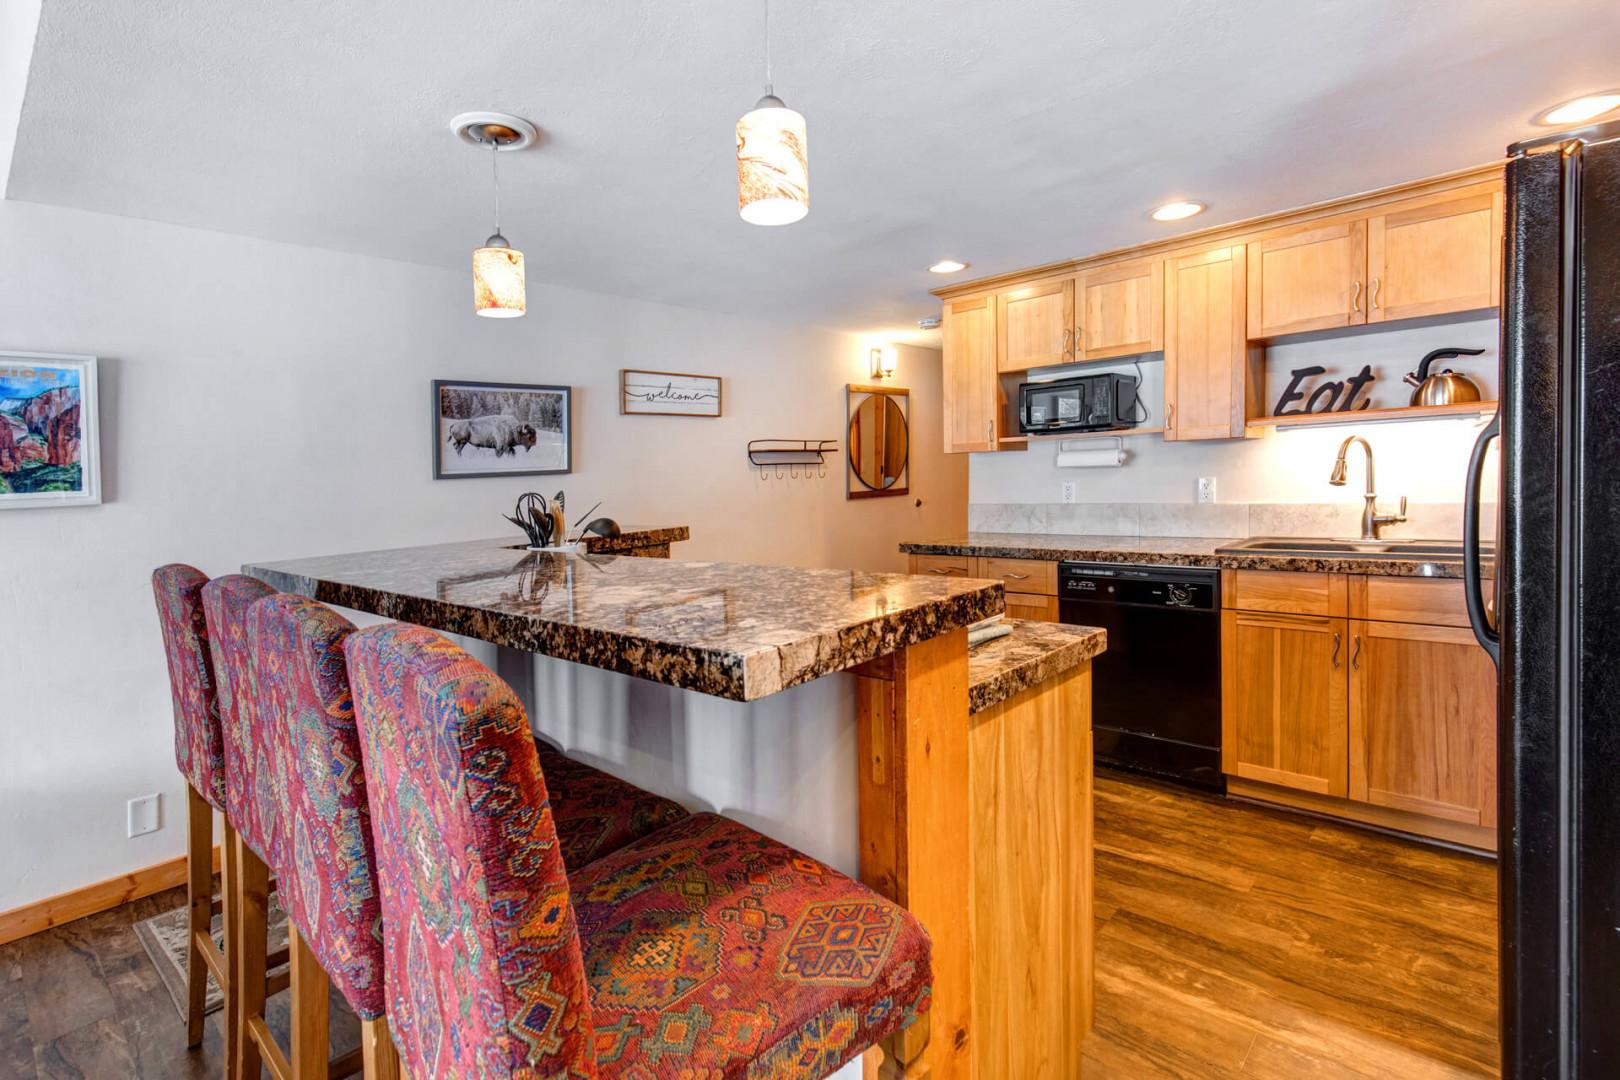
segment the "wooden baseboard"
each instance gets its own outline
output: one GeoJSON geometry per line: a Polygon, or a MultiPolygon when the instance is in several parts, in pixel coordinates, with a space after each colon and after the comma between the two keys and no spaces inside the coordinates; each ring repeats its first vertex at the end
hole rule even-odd
{"type": "MultiPolygon", "coordinates": [[[[178,857],[122,875],[75,889],[0,913],[0,945],[184,884],[187,879],[186,856],[178,857]]],[[[216,845],[213,852],[215,873],[219,870],[220,850],[216,845]]]]}
{"type": "Polygon", "coordinates": [[[1470,849],[1476,852],[1495,855],[1497,845],[1496,829],[1446,820],[1336,797],[1294,790],[1228,775],[1227,781],[1228,795],[1233,798],[1249,800],[1306,812],[1338,820],[1354,825],[1358,824],[1470,849]]]}

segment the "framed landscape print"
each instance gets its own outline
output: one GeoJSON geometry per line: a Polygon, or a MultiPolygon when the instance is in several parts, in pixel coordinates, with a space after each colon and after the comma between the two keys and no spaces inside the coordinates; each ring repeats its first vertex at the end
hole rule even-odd
{"type": "Polygon", "coordinates": [[[623,369],[621,375],[621,415],[660,415],[720,417],[722,409],[722,379],[717,376],[623,369]]]}
{"type": "Polygon", "coordinates": [[[571,471],[571,388],[564,386],[437,380],[432,382],[434,439],[434,478],[439,479],[567,473],[571,471]]]}
{"type": "Polygon", "coordinates": [[[96,357],[0,351],[0,509],[94,505],[100,503],[98,402],[96,357]]]}

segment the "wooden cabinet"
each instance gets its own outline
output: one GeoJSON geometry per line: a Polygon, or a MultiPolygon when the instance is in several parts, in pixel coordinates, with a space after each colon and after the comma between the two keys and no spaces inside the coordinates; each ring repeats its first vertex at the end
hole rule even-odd
{"type": "Polygon", "coordinates": [[[1164,262],[1160,258],[1111,265],[1081,272],[1074,280],[1078,360],[1095,360],[1157,351],[1163,348],[1164,306],[1164,262]]]}
{"type": "Polygon", "coordinates": [[[1223,770],[1231,775],[1324,795],[1347,795],[1346,683],[1343,671],[1346,620],[1334,618],[1226,610],[1222,617],[1223,770]]]}
{"type": "Polygon", "coordinates": [[[997,305],[994,295],[946,302],[942,321],[943,343],[943,388],[942,401],[944,448],[947,453],[996,450],[999,398],[996,362],[997,341],[996,324],[997,305]]]}
{"type": "Polygon", "coordinates": [[[998,307],[997,318],[999,335],[997,369],[1004,373],[1072,361],[1074,314],[1074,282],[1065,279],[1040,283],[999,293],[997,299],[998,307]]]}
{"type": "Polygon", "coordinates": [[[1359,219],[1325,223],[1314,223],[1248,243],[1247,337],[1254,339],[1366,323],[1367,298],[1366,267],[1367,221],[1359,219]]]}
{"type": "Polygon", "coordinates": [[[1246,336],[1246,247],[1231,245],[1168,259],[1165,274],[1164,356],[1165,360],[1165,439],[1170,440],[1229,439],[1246,435],[1249,352],[1246,336]]]}
{"type": "Polygon", "coordinates": [[[1504,211],[1502,187],[1488,184],[1465,193],[1455,192],[1396,204],[1368,219],[1368,323],[1495,307],[1500,303],[1504,211]]]}
{"type": "Polygon", "coordinates": [[[1057,597],[1009,591],[1005,595],[1005,610],[1008,618],[1053,622],[1059,622],[1057,597]]]}
{"type": "Polygon", "coordinates": [[[973,556],[941,555],[911,555],[910,560],[910,573],[920,575],[977,577],[977,558],[973,556]]]}
{"type": "Polygon", "coordinates": [[[1008,618],[1059,622],[1057,594],[1057,563],[1052,561],[991,556],[914,555],[909,558],[910,573],[921,575],[973,577],[1001,581],[1005,590],[1005,608],[1008,618]]]}
{"type": "Polygon", "coordinates": [[[1350,624],[1349,797],[1377,806],[1477,826],[1496,825],[1495,760],[1496,673],[1493,665],[1468,628],[1354,620],[1350,624]]]}

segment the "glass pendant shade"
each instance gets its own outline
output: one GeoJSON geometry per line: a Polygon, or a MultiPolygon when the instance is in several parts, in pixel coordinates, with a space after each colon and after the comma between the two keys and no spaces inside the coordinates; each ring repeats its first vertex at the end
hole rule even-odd
{"type": "Polygon", "coordinates": [[[473,254],[473,279],[475,310],[479,316],[509,318],[522,316],[526,310],[526,284],[523,252],[510,247],[497,233],[486,246],[476,249],[473,254]]]}
{"type": "Polygon", "coordinates": [[[807,215],[809,203],[806,126],[804,117],[772,95],[767,95],[737,122],[736,135],[739,194],[739,212],[744,221],[758,225],[784,225],[799,221],[807,215]]]}

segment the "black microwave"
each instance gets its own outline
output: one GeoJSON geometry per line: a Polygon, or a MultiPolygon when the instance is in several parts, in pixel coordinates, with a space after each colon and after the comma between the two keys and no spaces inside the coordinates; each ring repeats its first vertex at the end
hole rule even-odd
{"type": "Polygon", "coordinates": [[[1134,376],[1117,373],[1101,373],[1041,382],[1021,383],[1019,395],[1019,431],[1025,434],[1044,434],[1127,429],[1136,426],[1137,380],[1134,376]]]}

